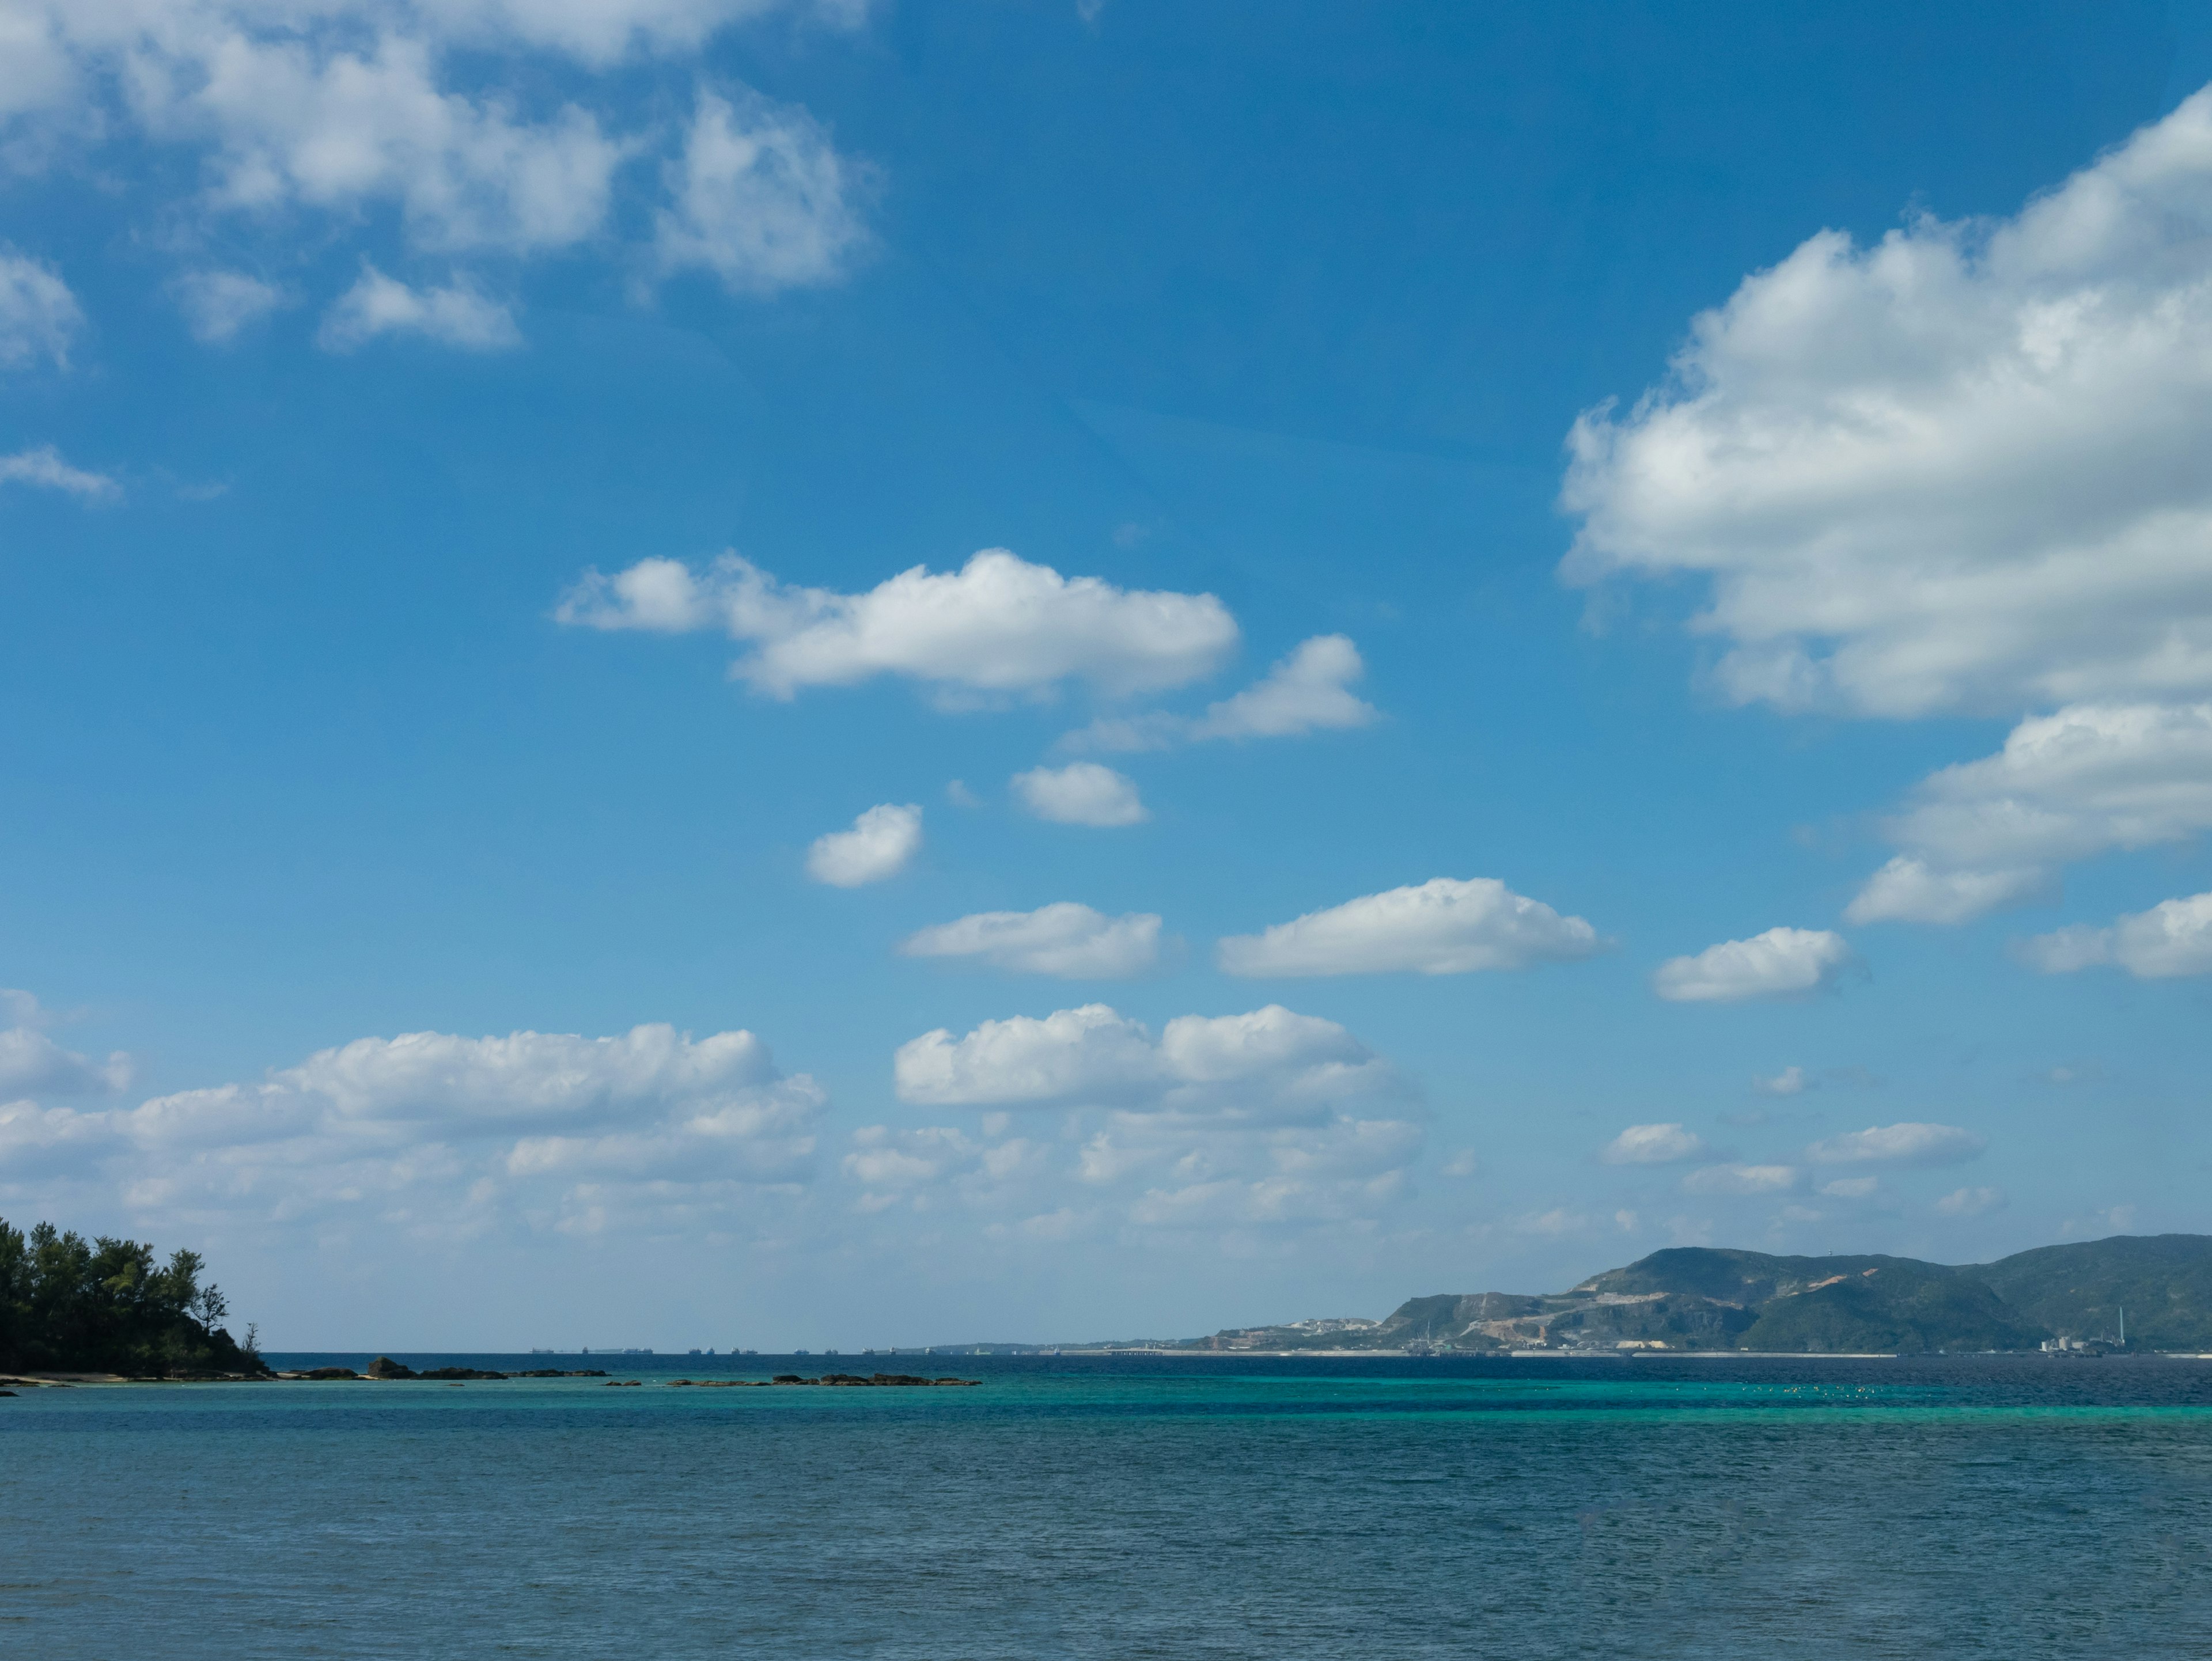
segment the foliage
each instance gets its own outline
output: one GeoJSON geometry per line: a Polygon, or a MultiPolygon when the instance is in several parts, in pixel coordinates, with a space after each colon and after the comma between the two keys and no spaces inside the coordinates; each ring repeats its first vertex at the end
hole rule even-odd
{"type": "Polygon", "coordinates": [[[91,1241],[42,1222],[26,1234],[0,1220],[0,1371],[110,1372],[140,1377],[265,1372],[258,1356],[242,1349],[220,1325],[228,1313],[228,1301],[214,1285],[201,1282],[204,1263],[197,1252],[179,1249],[160,1265],[151,1246],[106,1236],[91,1241]]]}
{"type": "MultiPolygon", "coordinates": [[[[1838,1268],[1839,1279],[1773,1298],[1759,1309],[1758,1321],[1737,1339],[1738,1347],[1756,1350],[1875,1353],[2033,1349],[2047,1333],[2003,1301],[1986,1286],[1954,1270],[1908,1259],[1889,1258],[1869,1269],[1838,1268]]],[[[1857,1260],[1831,1259],[1841,1265],[1857,1260]]]]}
{"type": "Polygon", "coordinates": [[[2128,1236],[2032,1249],[1988,1264],[1972,1266],[1960,1271],[1980,1280],[2026,1316],[2060,1334],[2086,1339],[2118,1337],[2123,1306],[2130,1349],[2203,1349],[2212,1348],[2212,1238],[2193,1234],[2128,1236]]]}

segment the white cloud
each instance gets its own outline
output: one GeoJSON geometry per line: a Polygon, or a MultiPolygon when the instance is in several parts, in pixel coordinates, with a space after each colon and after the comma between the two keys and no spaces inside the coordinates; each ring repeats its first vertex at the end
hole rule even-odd
{"type": "Polygon", "coordinates": [[[252,1082],[178,1092],[126,1110],[81,1113],[19,1105],[0,1125],[0,1140],[38,1143],[48,1161],[115,1184],[134,1211],[252,1215],[280,1223],[368,1204],[377,1217],[447,1231],[501,1209],[527,1222],[558,1228],[690,1209],[729,1209],[764,1188],[803,1185],[813,1178],[814,1125],[827,1104],[811,1079],[782,1077],[754,1034],[732,1030],[696,1041],[665,1025],[646,1025],[621,1036],[596,1039],[530,1032],[475,1040],[430,1032],[353,1041],[252,1082]]]}
{"type": "Polygon", "coordinates": [[[1042,1203],[1036,1197],[1047,1191],[1050,1154],[1046,1144],[1025,1137],[980,1141],[953,1127],[902,1129],[877,1125],[856,1131],[842,1165],[846,1175],[864,1187],[860,1208],[871,1212],[903,1197],[924,1209],[940,1191],[971,1206],[1003,1210],[1042,1203]]]}
{"type": "Polygon", "coordinates": [[[1067,578],[999,549],[976,553],[958,573],[934,573],[918,565],[859,595],[787,586],[732,553],[697,573],[677,561],[650,558],[611,577],[590,570],[563,599],[556,615],[562,622],[593,627],[673,633],[715,628],[757,648],[732,670],[757,690],[787,700],[805,687],[856,684],[882,674],[902,675],[964,695],[1047,694],[1066,680],[1079,679],[1111,695],[1182,686],[1212,671],[1237,642],[1237,623],[1213,595],[1121,590],[1097,577],[1067,578]]]}
{"type": "Polygon", "coordinates": [[[2079,924],[2033,938],[2021,944],[2021,955],[2045,973],[2068,973],[2094,965],[2113,964],[2142,979],[2167,978],[2212,973],[2212,892],[2161,902],[2144,912],[2124,915],[2105,929],[2079,924]]]}
{"type": "Polygon", "coordinates": [[[1268,928],[1260,935],[1226,937],[1217,947],[1222,970],[1238,976],[1303,976],[1403,972],[1437,974],[1515,969],[1588,958],[1609,947],[1584,918],[1562,916],[1546,904],[1514,894],[1497,879],[1439,879],[1363,897],[1268,928]]]}
{"type": "Polygon", "coordinates": [[[1864,1199],[1875,1192],[1879,1185],[1879,1179],[1872,1176],[1835,1179],[1820,1185],[1818,1191],[1825,1197],[1849,1199],[1864,1199]]]}
{"type": "Polygon", "coordinates": [[[1344,635],[1325,635],[1306,640],[1254,686],[1211,706],[1191,727],[1190,737],[1200,739],[1301,736],[1316,730],[1358,728],[1378,719],[1377,712],[1347,689],[1364,676],[1364,666],[1352,641],[1344,635]]]}
{"type": "Polygon", "coordinates": [[[1948,1216],[1971,1217],[1992,1209],[2002,1209],[2008,1202],[2002,1190],[1988,1186],[1960,1188],[1937,1200],[1935,1208],[1939,1214],[1948,1216]]]}
{"type": "Polygon", "coordinates": [[[1844,940],[1831,931],[1778,927],[1746,940],[1722,942],[1695,955],[1670,958],[1654,973],[1654,989],[1662,999],[1684,1002],[1732,1002],[1749,999],[1803,997],[1828,987],[1853,957],[1844,940]]]}
{"type": "Polygon", "coordinates": [[[234,339],[241,329],[258,318],[291,303],[283,289],[243,272],[222,270],[206,270],[185,273],[171,284],[193,336],[205,343],[220,343],[234,339]]]}
{"type": "Polygon", "coordinates": [[[1870,880],[1845,913],[1850,919],[1957,922],[2052,889],[2058,865],[2113,849],[2136,849],[2178,841],[2212,826],[2212,702],[2191,705],[2077,706],[2019,723],[1997,755],[1940,770],[1922,782],[1907,808],[1885,823],[1886,834],[1905,850],[1870,880]]]}
{"type": "Polygon", "coordinates": [[[702,89],[681,157],[665,166],[666,183],[674,204],[656,215],[655,252],[664,273],[695,267],[710,270],[734,293],[763,293],[830,281],[841,276],[866,236],[853,200],[857,183],[852,166],[837,154],[817,124],[802,110],[777,106],[750,92],[729,100],[702,89]]]}
{"type": "Polygon", "coordinates": [[[721,27],[781,10],[847,27],[866,12],[862,0],[10,0],[0,18],[0,116],[14,144],[84,153],[106,137],[149,139],[197,156],[206,186],[190,203],[198,211],[282,234],[304,209],[345,225],[392,209],[414,247],[444,252],[526,256],[580,247],[648,214],[615,215],[618,192],[668,192],[653,218],[660,261],[712,264],[736,287],[756,292],[833,278],[860,237],[851,194],[852,166],[830,149],[804,112],[771,107],[750,92],[699,93],[697,116],[679,137],[661,126],[616,131],[591,103],[635,94],[635,58],[698,50],[721,27]],[[675,145],[665,170],[628,165],[675,145]],[[544,52],[567,56],[584,74],[548,64],[544,52]]]}
{"type": "Polygon", "coordinates": [[[103,1062],[96,1062],[54,1043],[43,1029],[56,1020],[31,994],[15,989],[0,989],[0,1004],[4,1004],[10,1025],[0,1029],[0,1099],[15,1093],[47,1093],[64,1095],[100,1094],[126,1088],[132,1073],[131,1058],[123,1052],[113,1052],[103,1062]]]}
{"type": "MultiPolygon", "coordinates": [[[[848,1173],[876,1191],[921,1205],[939,1190],[969,1203],[1063,1219],[1054,1236],[1067,1234],[1078,1218],[1104,1217],[1138,1233],[1300,1228],[1347,1223],[1378,1215],[1404,1197],[1424,1134],[1413,1118],[1374,1109],[1407,1099],[1407,1087],[1390,1067],[1338,1025],[1272,1006],[1241,1016],[1175,1018],[1158,1034],[1102,1004],[982,1024],[960,1039],[941,1029],[902,1046],[894,1061],[901,1099],[933,1106],[1041,1107],[1060,1112],[1062,1146],[1075,1145],[1072,1164],[1053,1155],[1045,1143],[1014,1138],[1007,1155],[951,1129],[864,1132],[848,1161],[848,1173]]],[[[986,1133],[1002,1134],[1006,1114],[986,1113],[986,1133]]],[[[1471,1157],[1448,1168],[1472,1175],[1471,1157]]]]}
{"type": "Polygon", "coordinates": [[[1917,856],[1894,856],[1871,876],[1845,908],[1845,920],[1854,924],[1888,920],[1954,924],[1998,910],[2049,897],[2056,886],[2050,874],[2036,868],[1990,871],[1938,870],[1917,856]]]}
{"type": "Polygon", "coordinates": [[[74,74],[70,59],[48,17],[33,5],[12,4],[0,10],[0,118],[51,109],[65,102],[71,90],[74,74]]]}
{"type": "Polygon", "coordinates": [[[69,345],[84,322],[81,307],[58,271],[52,265],[0,250],[0,368],[18,369],[42,357],[65,367],[69,345]]]}
{"type": "Polygon", "coordinates": [[[1711,603],[1694,627],[1725,642],[1717,679],[1731,698],[1895,718],[1954,711],[2001,712],[2056,702],[2188,696],[2212,688],[2212,480],[2201,464],[2212,424],[2212,93],[2208,88],[2008,220],[1948,222],[1922,215],[1864,250],[1839,232],[1822,232],[1694,322],[1671,376],[1622,415],[1593,409],[1575,424],[1563,504],[1583,522],[1564,571],[1571,581],[1695,572],[1711,579],[1711,603]]]}
{"type": "Polygon", "coordinates": [[[1035,816],[1052,821],[1100,827],[1116,827],[1143,822],[1150,817],[1134,783],[1125,775],[1096,762],[1077,761],[1059,768],[1039,767],[1015,775],[1009,782],[1024,808],[1035,816]]]}
{"type": "Polygon", "coordinates": [[[1343,1102],[1401,1096],[1406,1087],[1395,1070],[1339,1024],[1272,1004],[1244,1015],[1212,1018],[1185,1015],[1169,1021],[1157,1039],[1145,1025],[1096,1003],[1038,1018],[1022,1016],[982,1022],[962,1038],[939,1028],[902,1046],[895,1056],[894,1076],[901,1100],[927,1106],[1090,1106],[1262,1121],[1316,1120],[1343,1102]]]}
{"type": "Polygon", "coordinates": [[[1441,1175],[1455,1179],[1469,1179],[1480,1175],[1481,1167],[1474,1150],[1471,1149],[1461,1149],[1452,1153],[1439,1168],[1441,1175]]]}
{"type": "Polygon", "coordinates": [[[1682,1185],[1686,1191],[1704,1195],[1756,1196],[1791,1191],[1797,1185],[1801,1173],[1796,1167],[1776,1165],[1723,1164],[1703,1167],[1685,1176],[1682,1185]]]}
{"type": "Polygon", "coordinates": [[[1133,913],[1112,918],[1085,905],[1060,901],[1028,912],[1004,912],[977,913],[920,931],[902,943],[899,949],[908,956],[975,957],[1000,968],[1067,978],[1124,978],[1145,973],[1158,964],[1162,918],[1157,914],[1133,913]]]}
{"type": "Polygon", "coordinates": [[[918,805],[886,803],[870,808],[857,816],[851,829],[823,834],[810,846],[805,865],[815,881],[842,888],[852,888],[884,880],[902,871],[923,844],[922,810],[918,805]]]}
{"type": "Polygon", "coordinates": [[[1985,1138],[1960,1127],[1936,1124],[1907,1122],[1842,1134],[1814,1143],[1805,1152],[1811,1162],[1824,1165],[1876,1163],[1905,1166],[1928,1166],[1956,1163],[1978,1156],[1988,1146],[1985,1138]]]}
{"type": "Polygon", "coordinates": [[[605,134],[596,115],[569,103],[538,119],[518,118],[514,100],[495,93],[474,96],[441,88],[437,43],[389,32],[347,44],[344,28],[284,36],[215,21],[202,9],[199,27],[148,32],[123,57],[129,106],[152,137],[202,148],[213,172],[212,206],[264,214],[294,205],[345,212],[373,201],[396,203],[415,245],[436,251],[526,253],[572,246],[597,233],[607,215],[612,178],[627,146],[605,134]]]}
{"type": "Polygon", "coordinates": [[[1808,1088],[1810,1082],[1802,1066],[1790,1065],[1776,1076],[1753,1078],[1753,1088],[1762,1094],[1778,1096],[1788,1096],[1800,1094],[1808,1088]]]}
{"type": "Polygon", "coordinates": [[[480,293],[466,277],[443,288],[415,288],[387,276],[365,262],[361,277],[329,310],[318,333],[318,343],[330,351],[350,352],[381,335],[414,333],[455,347],[478,351],[503,349],[520,344],[521,336],[507,307],[480,293]]]}
{"type": "Polygon", "coordinates": [[[1083,1173],[1091,1186],[1135,1185],[1141,1189],[1126,1213],[1136,1228],[1164,1231],[1297,1228],[1345,1222],[1379,1214],[1407,1193],[1407,1173],[1424,1140],[1419,1125],[1401,1119],[1362,1119],[1337,1114],[1316,1125],[1196,1131],[1168,1120],[1121,1113],[1083,1149],[1083,1173]]]}
{"type": "Polygon", "coordinates": [[[121,488],[113,477],[78,469],[66,463],[54,446],[45,445],[0,458],[0,483],[15,482],[61,490],[91,500],[119,494],[121,488]]]}
{"type": "Polygon", "coordinates": [[[1348,690],[1365,670],[1354,643],[1341,634],[1308,639],[1252,687],[1210,706],[1204,715],[1193,718],[1158,712],[1131,718],[1103,717],[1060,741],[1064,749],[1135,751],[1167,748],[1180,742],[1304,736],[1316,730],[1356,729],[1380,719],[1378,712],[1348,690]]]}
{"type": "Polygon", "coordinates": [[[696,49],[725,27],[787,10],[832,28],[854,28],[866,18],[869,0],[443,0],[432,15],[439,27],[462,41],[516,39],[565,52],[588,64],[605,67],[646,52],[678,53],[696,49]]]}
{"type": "Polygon", "coordinates": [[[1672,1163],[1700,1157],[1708,1151],[1705,1141],[1676,1122],[1629,1126],[1600,1149],[1599,1157],[1603,1163],[1616,1165],[1651,1165],[1672,1163]]]}

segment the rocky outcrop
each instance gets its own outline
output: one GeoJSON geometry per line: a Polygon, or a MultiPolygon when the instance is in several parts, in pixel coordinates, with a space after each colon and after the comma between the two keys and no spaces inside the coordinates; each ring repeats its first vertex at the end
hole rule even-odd
{"type": "Polygon", "coordinates": [[[921,1375],[878,1373],[868,1376],[834,1373],[810,1379],[793,1374],[777,1374],[771,1381],[774,1385],[844,1387],[864,1386],[914,1387],[918,1386],[951,1386],[969,1387],[980,1385],[980,1380],[947,1377],[930,1378],[921,1375]]]}

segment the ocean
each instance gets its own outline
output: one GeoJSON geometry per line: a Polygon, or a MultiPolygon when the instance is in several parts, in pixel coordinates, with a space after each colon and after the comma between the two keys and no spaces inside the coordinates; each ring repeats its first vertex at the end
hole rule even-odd
{"type": "MultiPolygon", "coordinates": [[[[99,1386],[0,1399],[0,1652],[37,1660],[264,1657],[1218,1658],[1902,1657],[2212,1657],[2212,1363],[2148,1358],[1561,1361],[947,1356],[400,1356],[414,1367],[605,1366],[641,1388],[594,1380],[99,1386]],[[672,1389],[668,1379],[837,1370],[948,1373],[983,1380],[978,1389],[672,1389]]],[[[359,1356],[271,1357],[278,1365],[367,1363],[359,1356]]]]}

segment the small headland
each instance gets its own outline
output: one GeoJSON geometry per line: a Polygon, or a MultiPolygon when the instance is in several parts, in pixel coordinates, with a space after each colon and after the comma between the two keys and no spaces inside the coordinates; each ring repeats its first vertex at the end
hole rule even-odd
{"type": "Polygon", "coordinates": [[[228,1302],[216,1287],[202,1280],[204,1261],[195,1252],[180,1249],[160,1262],[152,1246],[104,1236],[91,1240],[41,1222],[26,1233],[0,1220],[0,1384],[46,1387],[140,1381],[215,1382],[267,1379],[273,1376],[260,1357],[252,1326],[240,1343],[225,1327],[228,1302]]]}

